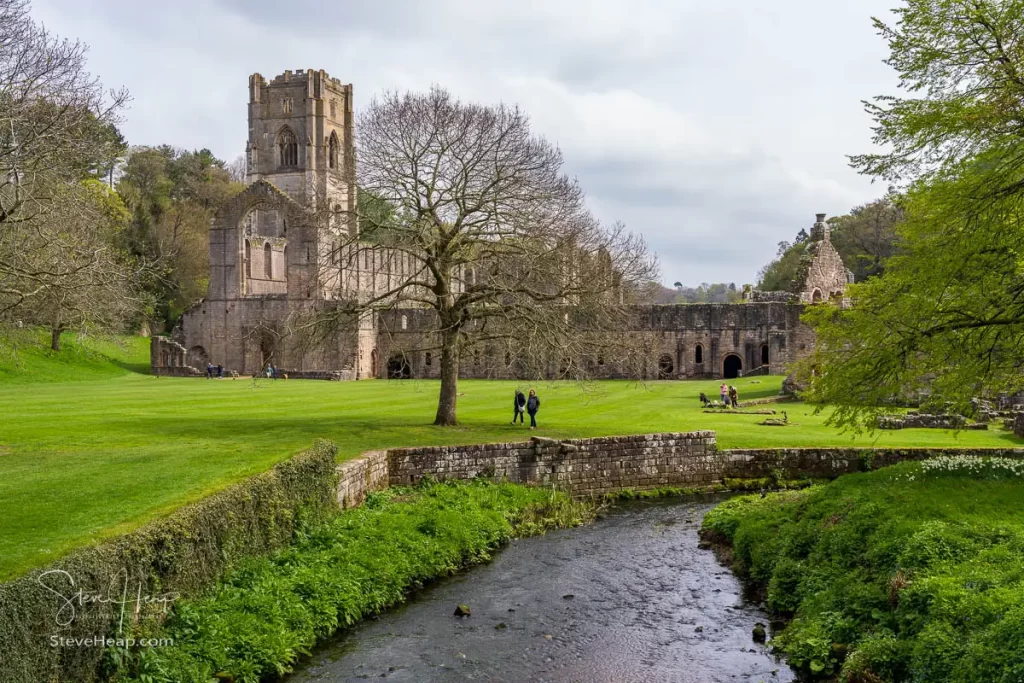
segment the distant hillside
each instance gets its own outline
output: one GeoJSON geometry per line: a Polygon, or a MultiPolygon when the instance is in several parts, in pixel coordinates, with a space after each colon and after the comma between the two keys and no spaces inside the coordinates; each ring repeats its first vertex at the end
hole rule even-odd
{"type": "Polygon", "coordinates": [[[86,338],[67,332],[62,339],[62,349],[58,354],[49,350],[49,332],[21,331],[0,335],[0,384],[9,383],[62,382],[104,379],[134,373],[149,373],[149,339],[140,337],[124,337],[112,339],[86,338]]]}

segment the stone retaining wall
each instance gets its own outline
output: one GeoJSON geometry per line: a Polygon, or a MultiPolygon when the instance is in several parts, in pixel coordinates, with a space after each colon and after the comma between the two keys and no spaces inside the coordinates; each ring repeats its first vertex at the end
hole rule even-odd
{"type": "Polygon", "coordinates": [[[727,459],[723,476],[730,478],[756,478],[771,477],[778,469],[786,479],[811,478],[834,478],[845,474],[876,469],[905,461],[921,460],[938,456],[959,456],[1024,458],[1024,448],[1008,449],[906,448],[898,449],[848,448],[793,448],[789,449],[737,449],[726,451],[727,459]]]}
{"type": "Polygon", "coordinates": [[[720,479],[726,458],[716,447],[715,433],[707,431],[670,433],[558,441],[544,438],[534,438],[529,442],[486,444],[467,446],[397,449],[388,451],[388,478],[391,485],[410,485],[429,475],[438,479],[467,479],[479,476],[502,478],[518,483],[552,485],[569,490],[575,495],[598,495],[629,488],[639,490],[673,487],[695,487],[713,484],[720,479]]]}
{"type": "Polygon", "coordinates": [[[558,441],[537,436],[527,442],[394,449],[370,452],[338,466],[338,505],[344,508],[359,505],[369,491],[416,484],[427,476],[440,480],[469,479],[480,476],[527,484],[556,486],[579,496],[603,495],[627,489],[696,488],[725,483],[725,479],[758,479],[778,476],[784,479],[830,479],[849,473],[872,470],[904,461],[947,455],[1012,457],[1024,459],[1024,448],[1006,449],[907,448],[903,449],[842,448],[742,449],[717,451],[715,432],[701,431],[558,441]]]}
{"type": "Polygon", "coordinates": [[[364,501],[368,492],[388,488],[388,464],[387,451],[371,451],[363,454],[360,458],[344,462],[337,467],[337,502],[339,507],[344,509],[358,506],[364,501]]]}

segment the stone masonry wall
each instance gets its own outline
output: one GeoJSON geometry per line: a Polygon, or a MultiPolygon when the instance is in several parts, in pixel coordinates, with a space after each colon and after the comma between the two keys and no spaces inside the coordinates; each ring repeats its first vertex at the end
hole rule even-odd
{"type": "Polygon", "coordinates": [[[411,485],[428,475],[440,479],[467,479],[479,476],[502,478],[518,483],[556,486],[581,496],[606,494],[628,488],[639,490],[673,487],[697,487],[711,485],[720,479],[726,456],[717,450],[714,432],[700,431],[557,441],[536,437],[529,442],[407,449],[393,449],[388,452],[389,479],[390,485],[411,485]]]}
{"type": "Polygon", "coordinates": [[[717,451],[715,432],[700,431],[557,441],[537,436],[527,442],[394,449],[369,452],[338,466],[338,505],[343,508],[360,505],[368,492],[394,486],[414,485],[427,476],[440,480],[471,479],[480,476],[533,485],[554,486],[582,497],[612,493],[626,489],[697,488],[726,483],[725,479],[758,479],[778,476],[783,479],[832,479],[845,474],[872,470],[902,462],[941,456],[1004,457],[1024,459],[1024,449],[940,449],[918,448],[895,449],[841,448],[745,449],[717,451]]]}
{"type": "Polygon", "coordinates": [[[905,461],[915,461],[940,456],[1001,457],[1024,459],[1024,448],[1008,449],[907,448],[899,449],[842,448],[795,448],[791,449],[740,449],[725,451],[726,456],[723,477],[734,478],[762,478],[772,476],[777,469],[785,479],[814,478],[835,478],[844,474],[877,469],[905,461]]]}
{"type": "Polygon", "coordinates": [[[360,458],[347,461],[338,465],[337,470],[337,501],[339,508],[345,509],[361,505],[369,492],[388,488],[388,462],[387,451],[371,451],[363,454],[360,458]]]}

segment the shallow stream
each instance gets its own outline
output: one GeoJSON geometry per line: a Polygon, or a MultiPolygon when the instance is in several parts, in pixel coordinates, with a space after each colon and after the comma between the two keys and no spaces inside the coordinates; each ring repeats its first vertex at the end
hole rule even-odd
{"type": "Polygon", "coordinates": [[[710,498],[620,504],[591,526],[554,532],[541,537],[519,540],[497,553],[493,561],[443,581],[419,593],[411,602],[346,632],[320,650],[288,683],[336,683],[371,679],[413,683],[479,681],[510,683],[694,683],[794,681],[793,672],[751,639],[755,623],[769,624],[767,615],[743,600],[740,585],[728,570],[717,563],[711,551],[698,549],[698,533],[703,515],[716,501],[710,498]],[[454,617],[453,610],[462,602],[473,610],[470,617],[454,617]]]}

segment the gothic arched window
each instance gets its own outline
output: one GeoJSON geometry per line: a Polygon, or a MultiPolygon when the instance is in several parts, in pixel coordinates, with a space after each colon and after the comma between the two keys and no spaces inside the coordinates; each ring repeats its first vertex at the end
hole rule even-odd
{"type": "Polygon", "coordinates": [[[244,257],[245,263],[245,274],[246,278],[251,278],[251,245],[247,239],[245,242],[245,253],[244,257]]]}
{"type": "Polygon", "coordinates": [[[264,243],[264,272],[266,279],[272,279],[273,272],[272,271],[272,246],[268,243],[264,243]]]}
{"type": "Polygon", "coordinates": [[[335,132],[332,132],[328,142],[328,162],[329,168],[334,169],[338,168],[338,151],[339,143],[338,138],[335,132]]]}
{"type": "Polygon", "coordinates": [[[283,127],[278,135],[277,141],[279,152],[279,156],[280,166],[285,167],[294,166],[298,166],[298,149],[297,140],[294,133],[287,127],[283,127]]]}

